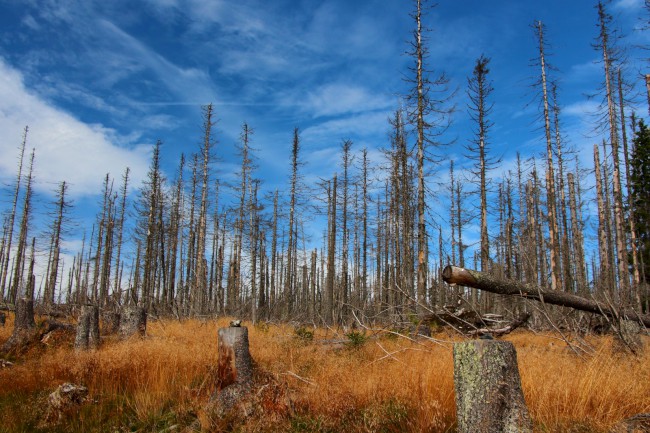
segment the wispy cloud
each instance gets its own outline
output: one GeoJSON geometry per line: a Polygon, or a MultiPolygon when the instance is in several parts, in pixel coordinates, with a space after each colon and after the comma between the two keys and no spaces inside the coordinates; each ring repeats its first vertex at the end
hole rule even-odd
{"type": "Polygon", "coordinates": [[[71,197],[98,194],[104,174],[109,173],[114,177],[119,177],[128,165],[132,170],[133,181],[139,183],[147,172],[149,146],[130,143],[129,147],[117,144],[122,138],[115,131],[97,124],[91,125],[85,124],[69,114],[45,101],[26,89],[21,74],[9,66],[0,57],[0,98],[2,105],[0,112],[0,129],[5,134],[0,142],[0,153],[5,156],[0,161],[0,178],[7,182],[13,179],[17,169],[16,160],[12,155],[17,155],[24,126],[29,126],[27,149],[35,148],[35,176],[38,188],[49,194],[53,185],[65,180],[71,185],[69,191],[71,197]]]}

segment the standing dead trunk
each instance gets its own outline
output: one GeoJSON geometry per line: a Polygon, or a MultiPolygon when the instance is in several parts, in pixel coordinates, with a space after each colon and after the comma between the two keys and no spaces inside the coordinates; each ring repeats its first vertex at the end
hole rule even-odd
{"type": "Polygon", "coordinates": [[[146,329],[147,315],[146,310],[142,307],[134,305],[129,305],[124,307],[121,317],[119,332],[120,338],[124,340],[134,335],[139,334],[141,337],[145,337],[146,329]]]}
{"type": "Polygon", "coordinates": [[[28,342],[33,337],[35,327],[33,298],[22,298],[16,299],[15,310],[14,328],[11,336],[0,349],[0,353],[7,353],[19,348],[28,342]]]}
{"type": "Polygon", "coordinates": [[[99,308],[94,305],[84,305],[82,308],[77,327],[75,342],[75,349],[78,350],[98,349],[100,344],[99,323],[99,308]]]}
{"type": "Polygon", "coordinates": [[[458,426],[458,433],[480,433],[509,432],[515,433],[532,432],[532,422],[525,403],[517,363],[516,352],[512,343],[504,341],[486,340],[474,340],[455,344],[453,349],[454,365],[454,373],[458,426]]]}

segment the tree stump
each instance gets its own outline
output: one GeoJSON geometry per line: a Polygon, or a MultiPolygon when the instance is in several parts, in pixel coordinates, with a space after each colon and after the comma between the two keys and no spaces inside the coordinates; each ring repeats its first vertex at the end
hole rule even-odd
{"type": "Polygon", "coordinates": [[[17,300],[15,308],[15,315],[14,330],[20,330],[31,329],[35,327],[34,312],[34,304],[32,299],[28,298],[21,298],[17,300]]]}
{"type": "Polygon", "coordinates": [[[532,423],[523,395],[514,346],[510,342],[493,340],[474,340],[454,344],[453,354],[454,360],[454,373],[458,426],[458,433],[523,433],[532,432],[532,423]]]}
{"type": "Polygon", "coordinates": [[[147,315],[146,310],[142,307],[132,305],[128,306],[125,306],[122,311],[119,329],[119,335],[121,339],[127,339],[134,335],[138,334],[139,336],[144,337],[146,332],[146,327],[147,315]]]}
{"type": "Polygon", "coordinates": [[[218,366],[217,370],[218,390],[216,401],[220,412],[224,413],[233,408],[252,388],[253,380],[253,362],[249,350],[248,327],[229,327],[218,329],[218,366]]]}
{"type": "Polygon", "coordinates": [[[84,305],[82,308],[77,327],[75,342],[75,350],[82,350],[95,349],[99,348],[100,343],[99,324],[99,309],[97,306],[89,305],[84,305]]]}
{"type": "Polygon", "coordinates": [[[627,320],[621,320],[614,339],[613,350],[618,353],[627,353],[631,352],[634,354],[638,354],[642,353],[644,348],[642,339],[641,338],[641,326],[635,322],[627,320]]]}
{"type": "Polygon", "coordinates": [[[6,314],[4,312],[0,312],[0,326],[4,327],[6,322],[6,314]]]}
{"type": "Polygon", "coordinates": [[[104,327],[103,329],[105,334],[115,334],[119,332],[121,319],[121,315],[119,311],[111,310],[104,313],[103,318],[104,327]]]}
{"type": "Polygon", "coordinates": [[[15,309],[15,313],[14,328],[11,336],[4,344],[0,350],[1,353],[8,353],[17,350],[19,351],[21,347],[27,344],[33,337],[35,333],[34,307],[33,300],[29,298],[20,298],[16,300],[15,309]]]}

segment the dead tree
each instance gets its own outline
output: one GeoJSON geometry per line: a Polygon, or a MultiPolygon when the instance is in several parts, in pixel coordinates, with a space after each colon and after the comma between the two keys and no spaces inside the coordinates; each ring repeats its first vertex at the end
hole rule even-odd
{"type": "Polygon", "coordinates": [[[99,324],[99,308],[95,305],[84,305],[82,308],[77,327],[75,341],[75,350],[82,350],[95,349],[99,348],[100,343],[99,324]]]}
{"type": "Polygon", "coordinates": [[[496,278],[486,273],[454,266],[447,266],[443,271],[443,279],[446,283],[466,286],[493,293],[504,295],[517,296],[550,304],[562,306],[606,316],[611,318],[635,321],[650,328],[650,315],[637,313],[633,309],[625,308],[618,310],[605,303],[568,293],[545,289],[533,284],[523,284],[515,281],[496,278]]]}
{"type": "Polygon", "coordinates": [[[33,336],[35,332],[34,308],[33,299],[30,297],[24,297],[16,300],[15,307],[15,313],[14,328],[11,336],[0,349],[0,353],[6,353],[11,352],[27,343],[33,336]]]}
{"type": "MultiPolygon", "coordinates": [[[[22,177],[23,161],[28,129],[25,125],[19,160],[19,168],[14,193],[12,208],[9,218],[9,222],[7,232],[7,238],[5,249],[4,251],[3,266],[1,274],[0,291],[0,301],[4,301],[5,291],[5,287],[9,270],[10,254],[12,250],[12,241],[16,211],[22,177]]],[[[14,302],[15,298],[10,296],[10,301],[14,302]]]]}
{"type": "Polygon", "coordinates": [[[126,339],[136,334],[144,338],[146,331],[147,313],[145,308],[135,305],[128,305],[123,308],[120,321],[119,334],[121,339],[126,339]]]}
{"type": "Polygon", "coordinates": [[[513,344],[505,341],[485,340],[474,340],[455,344],[453,349],[454,365],[454,377],[456,397],[458,433],[482,433],[505,432],[517,433],[532,432],[532,422],[525,403],[517,363],[516,351],[513,344]]]}

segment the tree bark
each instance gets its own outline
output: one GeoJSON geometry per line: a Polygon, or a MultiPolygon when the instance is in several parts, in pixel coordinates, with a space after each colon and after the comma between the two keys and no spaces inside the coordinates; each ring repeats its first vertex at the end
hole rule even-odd
{"type": "Polygon", "coordinates": [[[248,327],[231,326],[227,328],[219,328],[218,333],[218,363],[217,374],[218,382],[218,392],[215,397],[220,412],[225,413],[234,407],[252,388],[253,380],[253,362],[249,350],[248,327]]]}
{"type": "Polygon", "coordinates": [[[453,266],[447,266],[443,271],[443,280],[449,284],[456,284],[476,288],[481,290],[503,295],[517,296],[550,304],[568,307],[583,311],[599,314],[614,318],[624,317],[628,320],[640,323],[650,328],[650,314],[639,314],[630,308],[624,308],[618,311],[606,304],[579,296],[573,294],[544,289],[532,284],[523,284],[515,281],[498,279],[481,272],[453,266]]]}
{"type": "Polygon", "coordinates": [[[473,340],[454,344],[453,354],[454,360],[454,377],[456,397],[458,433],[483,433],[506,432],[519,433],[532,432],[532,422],[525,403],[517,363],[516,352],[512,343],[504,341],[486,340],[473,340]]]}
{"type": "Polygon", "coordinates": [[[138,333],[142,337],[144,337],[146,332],[147,313],[143,307],[133,305],[129,305],[124,308],[122,312],[119,333],[121,339],[126,339],[138,333]]]}
{"type": "Polygon", "coordinates": [[[75,342],[75,350],[82,350],[95,349],[99,348],[100,343],[99,326],[99,308],[94,305],[84,305],[82,308],[77,327],[75,342]]]}

